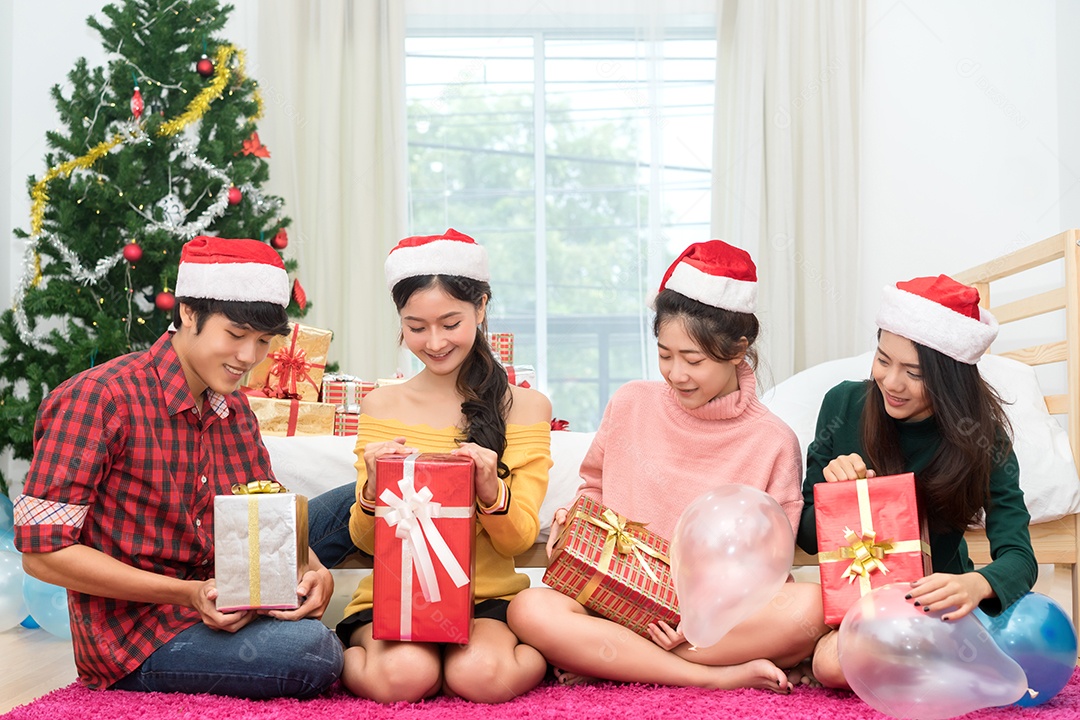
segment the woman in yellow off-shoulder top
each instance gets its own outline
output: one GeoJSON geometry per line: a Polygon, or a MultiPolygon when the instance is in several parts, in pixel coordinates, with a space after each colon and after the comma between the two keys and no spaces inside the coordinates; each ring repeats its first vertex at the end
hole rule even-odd
{"type": "Polygon", "coordinates": [[[346,648],[342,682],[354,694],[383,702],[416,701],[443,691],[477,702],[503,702],[534,688],[544,676],[547,663],[536,649],[520,643],[505,622],[509,599],[529,585],[529,577],[515,572],[514,557],[535,543],[539,529],[538,511],[546,490],[550,460],[550,402],[538,391],[509,385],[506,374],[487,344],[486,314],[490,293],[486,251],[469,237],[449,229],[444,235],[403,239],[386,258],[387,281],[400,315],[403,343],[423,362],[425,368],[409,381],[376,389],[364,398],[356,448],[357,490],[349,525],[353,542],[363,551],[374,553],[375,460],[384,455],[418,452],[447,452],[470,457],[476,466],[477,529],[473,578],[476,606],[468,645],[373,640],[371,575],[360,583],[337,630],[346,648]]]}

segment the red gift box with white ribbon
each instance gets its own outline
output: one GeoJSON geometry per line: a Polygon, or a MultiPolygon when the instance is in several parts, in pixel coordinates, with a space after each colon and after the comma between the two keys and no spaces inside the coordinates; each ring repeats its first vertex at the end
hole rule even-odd
{"type": "Polygon", "coordinates": [[[416,454],[380,457],[376,464],[375,558],[373,573],[373,638],[381,640],[468,643],[473,617],[473,576],[476,510],[473,461],[469,458],[445,454],[416,454]]]}

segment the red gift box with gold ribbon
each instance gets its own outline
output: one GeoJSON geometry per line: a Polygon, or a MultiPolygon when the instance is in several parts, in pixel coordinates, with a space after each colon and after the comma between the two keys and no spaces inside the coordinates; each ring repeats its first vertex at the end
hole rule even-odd
{"type": "Polygon", "coordinates": [[[473,462],[470,458],[445,454],[415,454],[409,455],[383,456],[376,461],[375,561],[373,571],[373,638],[381,640],[468,643],[473,616],[473,576],[476,512],[473,462]]]}
{"type": "Polygon", "coordinates": [[[577,600],[587,608],[630,629],[638,634],[648,638],[647,625],[662,619],[675,629],[680,621],[677,598],[671,574],[668,541],[648,530],[640,523],[630,521],[589,497],[581,496],[569,512],[553,551],[543,582],[554,589],[577,600]]]}
{"type": "Polygon", "coordinates": [[[891,583],[913,581],[932,573],[928,528],[917,499],[914,474],[907,473],[852,481],[818,483],[814,487],[815,516],[819,551],[818,555],[825,620],[829,625],[839,625],[850,607],[861,597],[873,589],[891,583]]]}
{"type": "Polygon", "coordinates": [[[288,336],[274,338],[265,359],[250,371],[247,385],[253,389],[271,388],[282,393],[299,396],[300,400],[307,402],[318,402],[325,367],[332,337],[332,331],[291,322],[288,336]]]}

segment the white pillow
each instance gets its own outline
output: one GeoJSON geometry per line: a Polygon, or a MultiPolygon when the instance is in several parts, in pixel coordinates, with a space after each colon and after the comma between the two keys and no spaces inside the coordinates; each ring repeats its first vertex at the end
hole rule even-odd
{"type": "Polygon", "coordinates": [[[540,527],[539,542],[546,542],[555,510],[571,504],[582,481],[579,474],[580,466],[596,432],[552,431],[551,436],[551,451],[553,464],[549,474],[549,481],[547,493],[539,511],[540,527]]]}
{"type": "MultiPolygon", "coordinates": [[[[1033,368],[1021,362],[998,356],[986,355],[979,362],[980,373],[1006,402],[1005,410],[1013,429],[1014,449],[1020,468],[1021,485],[1033,523],[1047,522],[1080,511],[1080,485],[1066,432],[1048,412],[1033,368]]],[[[873,351],[861,355],[823,363],[792,376],[764,394],[762,402],[788,424],[798,436],[804,459],[809,444],[813,439],[821,401],[828,390],[844,380],[860,380],[869,378],[874,355],[873,351]]]]}

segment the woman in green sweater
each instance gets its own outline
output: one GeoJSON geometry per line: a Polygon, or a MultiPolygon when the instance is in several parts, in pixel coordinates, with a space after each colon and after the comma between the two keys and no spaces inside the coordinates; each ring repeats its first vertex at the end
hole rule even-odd
{"type": "MultiPolygon", "coordinates": [[[[816,484],[914,471],[919,498],[929,522],[933,574],[913,582],[908,599],[928,612],[944,611],[943,621],[956,620],[978,607],[995,616],[1031,589],[1038,573],[1028,531],[1030,519],[1019,484],[1019,470],[1000,398],[979,375],[976,363],[997,335],[997,322],[989,312],[978,307],[978,291],[944,276],[917,279],[885,288],[878,316],[878,344],[869,381],[841,383],[825,394],[814,440],[808,448],[807,472],[803,488],[804,503],[797,544],[808,553],[818,552],[813,489],[816,484]],[[993,562],[976,571],[967,553],[964,530],[984,517],[993,562]]],[[[837,656],[838,633],[834,630],[818,641],[813,660],[814,677],[828,687],[847,687],[837,656]]]]}

